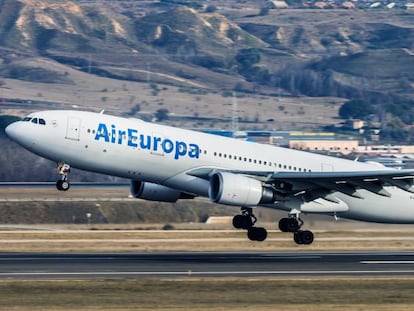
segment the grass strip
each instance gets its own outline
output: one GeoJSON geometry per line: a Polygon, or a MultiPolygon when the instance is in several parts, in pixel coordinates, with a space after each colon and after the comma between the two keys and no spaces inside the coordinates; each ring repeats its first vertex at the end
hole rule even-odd
{"type": "Polygon", "coordinates": [[[273,310],[277,309],[298,310],[304,306],[307,310],[332,310],[339,307],[343,310],[361,310],[365,308],[372,310],[412,310],[414,299],[412,292],[414,285],[414,278],[306,278],[302,279],[270,278],[259,279],[251,278],[197,278],[190,277],[175,279],[156,279],[146,278],[142,279],[70,280],[0,280],[0,310],[144,310],[273,310]]]}
{"type": "Polygon", "coordinates": [[[145,252],[168,251],[273,251],[348,250],[387,250],[406,251],[414,249],[414,232],[400,232],[392,231],[387,233],[375,231],[367,232],[316,232],[315,242],[310,246],[296,245],[293,241],[291,234],[274,231],[270,231],[267,240],[263,242],[253,242],[248,240],[243,230],[218,231],[213,230],[187,231],[174,230],[160,231],[145,230],[127,231],[108,231],[102,230],[82,231],[70,230],[68,231],[6,231],[0,232],[0,252],[145,252]]]}

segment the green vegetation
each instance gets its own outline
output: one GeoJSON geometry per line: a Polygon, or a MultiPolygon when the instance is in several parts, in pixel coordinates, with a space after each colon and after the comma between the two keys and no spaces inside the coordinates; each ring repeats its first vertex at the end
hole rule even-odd
{"type": "Polygon", "coordinates": [[[363,100],[351,100],[343,104],[339,110],[339,116],[345,119],[360,119],[364,120],[365,119],[369,116],[374,113],[375,110],[373,106],[369,103],[363,100]]]}
{"type": "Polygon", "coordinates": [[[414,80],[414,70],[413,55],[402,49],[381,49],[377,50],[372,50],[343,57],[334,57],[323,61],[313,66],[323,70],[325,69],[329,69],[352,75],[376,80],[387,79],[391,77],[404,78],[411,80],[414,80]]]}
{"type": "Polygon", "coordinates": [[[169,110],[164,108],[160,108],[162,109],[158,109],[155,114],[156,119],[161,122],[168,119],[169,115],[169,110]]]}

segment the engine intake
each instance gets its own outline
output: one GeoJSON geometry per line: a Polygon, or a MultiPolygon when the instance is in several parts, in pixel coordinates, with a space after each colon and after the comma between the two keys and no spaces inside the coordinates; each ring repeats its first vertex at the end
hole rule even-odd
{"type": "Polygon", "coordinates": [[[153,201],[168,202],[175,203],[179,199],[191,199],[195,196],[161,185],[147,182],[135,181],[131,181],[131,193],[133,197],[153,201]]]}
{"type": "Polygon", "coordinates": [[[276,194],[273,189],[264,185],[259,181],[255,179],[241,175],[225,172],[217,172],[210,177],[209,197],[211,201],[222,204],[240,206],[256,206],[262,204],[273,204],[276,200],[276,194]]]}

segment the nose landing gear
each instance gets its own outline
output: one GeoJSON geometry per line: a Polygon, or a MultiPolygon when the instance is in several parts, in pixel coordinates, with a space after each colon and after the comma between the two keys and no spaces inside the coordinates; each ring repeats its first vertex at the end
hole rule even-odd
{"type": "Polygon", "coordinates": [[[56,188],[60,191],[65,191],[69,190],[70,186],[70,184],[68,180],[68,175],[70,171],[70,165],[63,163],[59,163],[57,169],[58,173],[62,176],[61,177],[56,183],[56,188]]]}

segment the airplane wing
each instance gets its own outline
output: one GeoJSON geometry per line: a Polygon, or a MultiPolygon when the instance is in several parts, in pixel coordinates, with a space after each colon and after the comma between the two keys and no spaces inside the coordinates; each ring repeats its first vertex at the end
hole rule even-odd
{"type": "MultiPolygon", "coordinates": [[[[382,196],[390,197],[392,195],[383,187],[387,185],[394,186],[408,192],[414,193],[414,170],[404,170],[384,169],[386,170],[366,171],[326,172],[268,172],[248,171],[226,170],[226,172],[243,175],[254,178],[274,187],[279,192],[292,195],[307,194],[308,200],[313,200],[319,197],[335,201],[336,199],[328,195],[335,191],[343,193],[350,196],[363,199],[364,197],[358,190],[363,189],[382,196]]],[[[187,173],[187,174],[205,179],[209,179],[213,173],[224,170],[208,168],[202,168],[187,173]]]]}
{"type": "Polygon", "coordinates": [[[291,184],[293,190],[295,185],[301,188],[300,184],[311,189],[317,188],[334,191],[338,191],[351,196],[359,198],[364,198],[357,189],[363,189],[379,195],[390,197],[390,193],[383,187],[386,185],[392,185],[406,191],[414,193],[414,170],[380,170],[376,171],[335,172],[308,172],[304,173],[286,172],[282,172],[274,173],[269,180],[291,184]]]}

